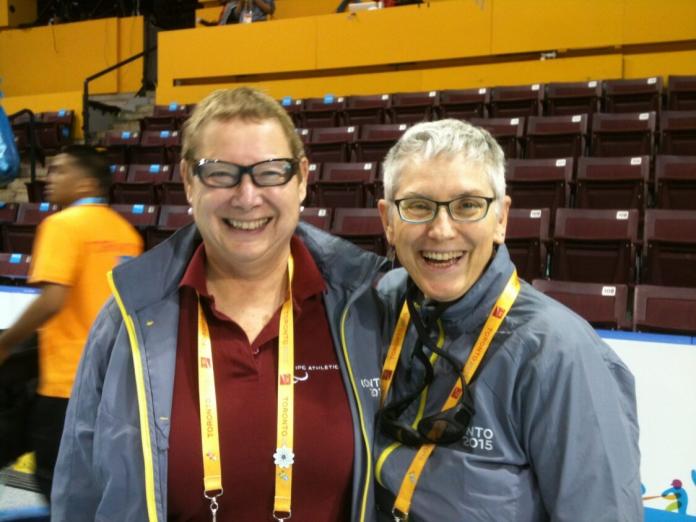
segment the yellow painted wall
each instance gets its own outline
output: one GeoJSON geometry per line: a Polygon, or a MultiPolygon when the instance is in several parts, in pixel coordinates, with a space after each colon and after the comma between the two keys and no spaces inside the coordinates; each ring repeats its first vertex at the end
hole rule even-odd
{"type": "Polygon", "coordinates": [[[0,104],[9,115],[24,109],[29,109],[37,113],[51,111],[57,111],[63,109],[75,111],[75,125],[73,131],[73,135],[78,138],[83,137],[82,128],[82,91],[70,91],[68,92],[57,92],[48,94],[44,94],[21,96],[12,96],[0,99],[0,104]]]}
{"type": "Polygon", "coordinates": [[[0,0],[0,27],[9,26],[16,26],[22,23],[29,23],[34,21],[37,16],[37,4],[36,0],[0,0]]]}
{"type": "MultiPolygon", "coordinates": [[[[48,26],[22,30],[18,29],[0,32],[0,76],[4,78],[3,87],[6,96],[20,96],[81,90],[85,78],[116,63],[120,60],[142,50],[142,18],[130,18],[122,19],[111,18],[92,21],[48,26]]],[[[138,90],[143,63],[139,60],[120,72],[114,72],[93,82],[90,88],[91,93],[111,93],[138,90]]]]}
{"type": "Polygon", "coordinates": [[[624,54],[621,46],[691,40],[696,51],[696,0],[690,0],[520,0],[442,0],[434,3],[377,11],[275,20],[268,23],[166,32],[160,35],[158,103],[194,102],[217,86],[255,82],[276,96],[320,96],[324,94],[372,93],[477,86],[677,74],[688,74],[696,65],[691,51],[680,52],[669,50],[649,55],[624,54]],[[535,54],[551,50],[578,50],[604,48],[600,56],[542,61],[527,58],[523,62],[508,55],[523,53],[535,54]],[[176,80],[237,77],[218,85],[176,86],[176,80]],[[454,60],[451,67],[438,67],[437,60],[454,60]],[[480,58],[488,62],[479,66],[471,62],[480,58]],[[288,73],[286,77],[277,77],[276,73],[288,73]],[[262,75],[248,79],[243,75],[262,75]]]}

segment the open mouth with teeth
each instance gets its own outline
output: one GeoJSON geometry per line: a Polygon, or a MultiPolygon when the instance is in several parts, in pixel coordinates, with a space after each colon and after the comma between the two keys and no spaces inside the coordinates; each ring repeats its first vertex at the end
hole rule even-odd
{"type": "Polygon", "coordinates": [[[425,251],[421,251],[420,253],[423,260],[429,265],[434,267],[443,268],[455,265],[464,255],[464,251],[451,251],[447,252],[425,251]]]}
{"type": "Polygon", "coordinates": [[[271,218],[265,218],[253,220],[242,220],[223,218],[223,222],[230,228],[234,230],[247,231],[252,232],[260,230],[264,228],[271,220],[271,218]]]}

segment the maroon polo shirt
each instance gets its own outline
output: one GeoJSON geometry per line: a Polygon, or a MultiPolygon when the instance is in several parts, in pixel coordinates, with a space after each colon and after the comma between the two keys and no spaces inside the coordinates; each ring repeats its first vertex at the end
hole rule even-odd
{"type": "MultiPolygon", "coordinates": [[[[199,412],[197,357],[197,318],[196,291],[200,296],[211,334],[216,388],[224,495],[220,499],[219,522],[252,522],[271,521],[274,492],[274,471],[273,454],[276,447],[276,430],[278,338],[280,308],[254,341],[250,343],[245,333],[237,324],[216,309],[214,297],[208,294],[205,275],[206,255],[202,244],[195,252],[180,283],[180,313],[168,459],[168,520],[210,522],[209,501],[203,499],[203,472],[199,412]]],[[[300,239],[293,237],[290,245],[295,262],[295,273],[292,285],[295,339],[295,382],[294,463],[292,491],[292,521],[349,521],[354,447],[352,420],[347,397],[340,373],[322,298],[325,283],[313,259],[300,239]]]]}

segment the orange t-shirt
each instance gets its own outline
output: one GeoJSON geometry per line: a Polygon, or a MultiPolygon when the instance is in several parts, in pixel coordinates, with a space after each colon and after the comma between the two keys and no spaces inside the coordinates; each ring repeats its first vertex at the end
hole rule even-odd
{"type": "Polygon", "coordinates": [[[142,239],[138,233],[124,218],[104,204],[85,204],[70,207],[46,218],[39,226],[33,250],[29,279],[30,283],[52,283],[68,286],[70,290],[63,308],[39,329],[39,379],[38,394],[46,396],[69,398],[77,368],[91,325],[110,294],[106,274],[125,257],[139,256],[143,249],[142,239]]]}

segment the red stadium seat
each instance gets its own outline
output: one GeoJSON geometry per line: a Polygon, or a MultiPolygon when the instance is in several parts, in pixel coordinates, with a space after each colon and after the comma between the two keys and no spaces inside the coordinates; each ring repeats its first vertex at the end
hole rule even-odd
{"type": "Polygon", "coordinates": [[[332,215],[332,209],[328,208],[302,207],[300,214],[300,220],[304,221],[318,228],[329,231],[331,227],[332,215]]]}
{"type": "Polygon", "coordinates": [[[654,285],[696,287],[696,211],[682,210],[670,210],[650,209],[646,211],[644,233],[644,269],[640,282],[654,285]]]}
{"type": "Polygon", "coordinates": [[[602,93],[602,87],[601,82],[595,81],[587,82],[573,82],[551,83],[547,84],[546,99],[546,113],[553,116],[558,115],[566,115],[587,114],[591,116],[594,112],[599,112],[602,93]]]}
{"type": "Polygon", "coordinates": [[[382,162],[390,148],[393,146],[408,128],[408,124],[385,124],[381,125],[363,125],[360,131],[359,137],[355,146],[355,160],[361,162],[382,162]]]}
{"type": "Polygon", "coordinates": [[[107,149],[107,153],[108,161],[113,164],[128,164],[130,161],[130,150],[140,144],[140,132],[122,131],[107,131],[104,136],[103,140],[103,144],[107,149]]]}
{"type": "Polygon", "coordinates": [[[663,82],[661,77],[649,77],[651,78],[633,79],[605,80],[603,83],[604,99],[604,111],[610,113],[618,113],[659,112],[661,108],[661,99],[663,82]]]}
{"type": "Polygon", "coordinates": [[[489,118],[485,119],[477,118],[471,118],[469,121],[472,125],[484,128],[494,137],[502,149],[506,158],[516,158],[521,157],[521,147],[525,126],[525,118],[514,117],[512,118],[489,118]]]}
{"type": "Polygon", "coordinates": [[[441,118],[467,119],[474,118],[485,118],[488,114],[488,105],[490,101],[490,91],[485,88],[480,88],[476,89],[452,90],[444,90],[439,92],[439,112],[441,118]]]}
{"type": "Polygon", "coordinates": [[[549,239],[550,225],[550,218],[549,209],[518,209],[514,208],[509,210],[505,240],[507,249],[520,277],[528,281],[538,278],[546,278],[547,266],[547,247],[549,239]]]}
{"type": "Polygon", "coordinates": [[[146,231],[146,248],[150,249],[166,239],[177,230],[193,222],[193,218],[192,209],[187,205],[161,205],[156,227],[149,227],[146,231]]]}
{"type": "Polygon", "coordinates": [[[0,253],[0,281],[4,284],[25,283],[27,278],[31,261],[31,256],[29,255],[17,253],[0,253]]]}
{"type": "Polygon", "coordinates": [[[628,286],[619,284],[615,285],[606,285],[598,283],[584,283],[536,279],[532,285],[538,290],[567,306],[591,324],[596,328],[631,329],[631,321],[627,318],[628,300],[628,286]]]}
{"type": "Polygon", "coordinates": [[[15,223],[8,223],[3,226],[3,250],[6,252],[12,252],[30,254],[32,250],[37,225],[45,218],[60,210],[59,206],[44,202],[41,203],[21,203],[18,205],[15,223]]]}
{"type": "Polygon", "coordinates": [[[190,113],[190,109],[188,105],[173,103],[168,104],[163,104],[155,105],[153,109],[153,115],[157,117],[175,117],[184,119],[188,117],[190,113]]]}
{"type": "Polygon", "coordinates": [[[331,228],[331,232],[346,239],[367,250],[383,255],[386,253],[386,244],[382,224],[377,208],[371,209],[339,208],[334,210],[334,215],[331,228]]]}
{"type": "Polygon", "coordinates": [[[557,209],[554,234],[552,261],[550,273],[551,279],[581,282],[593,282],[609,284],[630,284],[634,281],[636,258],[636,244],[638,240],[638,210],[605,210],[557,209]]]}
{"type": "Polygon", "coordinates": [[[306,128],[327,127],[335,127],[341,125],[342,115],[346,105],[345,97],[335,97],[328,95],[321,98],[308,98],[304,100],[303,111],[297,115],[301,126],[306,128]]]}
{"type": "Polygon", "coordinates": [[[309,144],[306,146],[308,157],[314,162],[345,162],[351,160],[352,151],[352,147],[358,132],[357,126],[345,126],[343,127],[317,128],[311,130],[311,136],[309,144]]]}
{"type": "Polygon", "coordinates": [[[153,205],[135,204],[131,205],[125,204],[115,204],[110,207],[120,214],[130,223],[139,230],[143,231],[149,227],[154,227],[157,223],[159,211],[159,207],[153,205]]]}
{"type": "Polygon", "coordinates": [[[346,107],[344,111],[345,125],[383,124],[387,122],[387,115],[391,105],[391,95],[386,94],[380,95],[350,96],[346,98],[346,107]]]}
{"type": "Polygon", "coordinates": [[[548,208],[551,212],[551,222],[553,222],[557,208],[569,206],[570,202],[570,189],[572,181],[574,166],[573,158],[560,158],[558,159],[508,159],[506,166],[506,179],[507,191],[511,198],[513,208],[529,209],[534,208],[548,208]]]}
{"type": "Polygon", "coordinates": [[[592,155],[604,157],[652,155],[654,147],[654,136],[656,125],[656,117],[654,112],[645,112],[643,113],[609,114],[599,113],[594,115],[592,125],[592,155]]]}
{"type": "Polygon", "coordinates": [[[438,100],[438,95],[437,91],[397,93],[392,95],[391,104],[391,121],[394,123],[403,123],[412,124],[425,121],[432,121],[438,100]]]}
{"type": "Polygon", "coordinates": [[[657,155],[655,165],[655,193],[656,207],[664,209],[696,210],[696,156],[679,156],[657,155]]]}
{"type": "Polygon", "coordinates": [[[526,158],[556,158],[569,157],[576,158],[585,154],[588,129],[588,120],[587,115],[569,115],[538,117],[534,116],[528,118],[527,124],[525,154],[526,158]]]}
{"type": "Polygon", "coordinates": [[[376,163],[323,163],[320,179],[315,183],[316,197],[316,205],[323,208],[354,207],[366,207],[368,202],[372,204],[370,191],[374,184],[377,168],[376,163]]]}
{"type": "Polygon", "coordinates": [[[692,335],[696,334],[696,288],[689,288],[667,287],[647,285],[637,285],[635,291],[633,317],[633,324],[636,331],[657,331],[662,332],[688,334],[692,335]]]}
{"type": "Polygon", "coordinates": [[[647,188],[649,184],[650,159],[647,155],[636,157],[598,158],[579,158],[578,165],[575,205],[578,208],[601,209],[612,209],[621,208],[642,210],[647,199],[647,188]]]}
{"type": "Polygon", "coordinates": [[[539,84],[531,85],[509,86],[496,87],[491,90],[490,105],[490,116],[494,118],[507,118],[537,116],[541,115],[543,106],[544,96],[544,86],[539,84]]]}
{"type": "Polygon", "coordinates": [[[696,110],[696,75],[692,76],[673,76],[669,75],[668,80],[667,97],[669,110],[685,110],[692,111],[696,110]]]}
{"type": "Polygon", "coordinates": [[[663,111],[660,117],[660,150],[662,154],[681,155],[689,155],[696,156],[696,110],[692,111],[663,111]]]}

